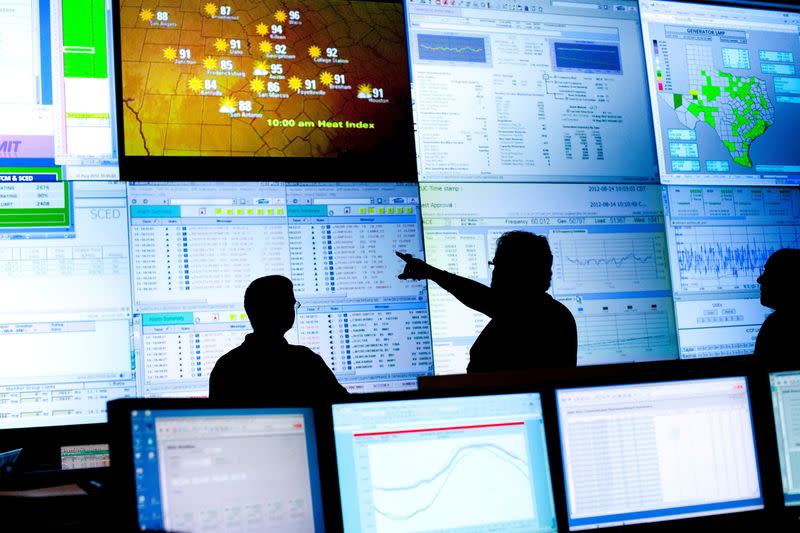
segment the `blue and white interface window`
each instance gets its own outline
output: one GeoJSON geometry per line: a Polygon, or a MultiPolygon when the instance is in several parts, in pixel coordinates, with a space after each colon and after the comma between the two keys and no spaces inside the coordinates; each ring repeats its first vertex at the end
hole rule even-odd
{"type": "Polygon", "coordinates": [[[40,178],[80,180],[110,180],[119,178],[116,141],[114,93],[114,62],[111,43],[111,0],[5,0],[0,15],[0,71],[6,74],[0,87],[0,179],[7,181],[24,181],[34,175],[40,178]]]}
{"type": "Polygon", "coordinates": [[[642,0],[640,4],[649,89],[653,112],[661,182],[665,184],[745,185],[800,184],[800,151],[795,149],[796,130],[800,115],[800,12],[794,12],[653,0],[642,0]]]}
{"type": "Polygon", "coordinates": [[[800,505],[800,372],[792,372],[770,373],[771,392],[777,438],[779,458],[785,505],[794,506],[800,505]]]}
{"type": "Polygon", "coordinates": [[[530,393],[490,396],[409,400],[333,405],[334,431],[344,525],[345,532],[403,533],[413,531],[483,532],[488,531],[519,532],[553,532],[557,530],[540,395],[530,393]]]}
{"type": "Polygon", "coordinates": [[[564,2],[536,0],[507,4],[469,0],[406,0],[412,94],[420,181],[576,181],[657,183],[658,179],[651,113],[645,86],[646,81],[637,2],[633,0],[564,2]]]}
{"type": "Polygon", "coordinates": [[[127,215],[124,184],[117,182],[45,182],[0,184],[0,292],[5,303],[0,310],[0,353],[5,354],[0,381],[1,429],[10,428],[106,422],[106,401],[136,394],[136,376],[130,345],[131,294],[127,215]]]}
{"type": "Polygon", "coordinates": [[[580,530],[761,509],[763,504],[747,381],[744,377],[556,390],[556,396],[565,477],[569,530],[580,530]]]}
{"type": "Polygon", "coordinates": [[[321,532],[325,530],[322,508],[320,479],[312,409],[185,409],[181,410],[131,410],[132,446],[139,528],[143,529],[193,532],[206,531],[224,531],[232,533],[258,531],[321,532]]]}
{"type": "Polygon", "coordinates": [[[760,290],[757,280],[769,256],[779,248],[800,248],[800,190],[793,188],[670,186],[663,189],[670,266],[674,296],[681,358],[697,358],[749,354],[753,353],[757,333],[770,310],[760,305],[760,290]]]}
{"type": "MultiPolygon", "coordinates": [[[[491,273],[488,263],[493,257],[497,238],[506,231],[523,230],[547,236],[554,256],[551,294],[569,308],[576,320],[578,331],[578,365],[585,365],[674,359],[678,357],[674,312],[659,187],[650,185],[584,185],[456,183],[421,184],[426,253],[429,263],[445,270],[490,285],[491,273]]],[[[484,315],[466,307],[434,283],[430,283],[431,318],[437,374],[464,373],[468,364],[470,347],[489,319],[484,315]]]]}
{"type": "Polygon", "coordinates": [[[422,256],[423,249],[417,184],[307,184],[229,183],[129,183],[128,189],[134,308],[134,345],[141,370],[141,390],[145,396],[207,395],[208,377],[219,357],[240,344],[251,328],[243,308],[243,293],[251,281],[265,275],[280,274],[291,278],[300,308],[293,328],[286,335],[290,343],[304,345],[321,355],[343,385],[354,392],[416,388],[416,377],[434,372],[426,284],[396,279],[404,267],[395,250],[422,256]]]}

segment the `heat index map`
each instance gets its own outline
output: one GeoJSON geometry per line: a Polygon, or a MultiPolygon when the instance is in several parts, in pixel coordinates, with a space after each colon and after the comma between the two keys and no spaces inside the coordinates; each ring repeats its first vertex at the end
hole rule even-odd
{"type": "Polygon", "coordinates": [[[155,1],[123,1],[120,14],[125,155],[252,156],[325,157],[390,150],[408,134],[402,130],[410,103],[402,5],[391,3],[328,0],[286,4],[276,1],[236,0],[221,2],[191,0],[155,1]]]}

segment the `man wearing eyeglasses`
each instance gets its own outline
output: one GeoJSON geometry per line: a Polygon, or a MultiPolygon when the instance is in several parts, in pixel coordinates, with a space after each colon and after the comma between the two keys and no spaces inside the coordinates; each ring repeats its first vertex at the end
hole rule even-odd
{"type": "Polygon", "coordinates": [[[340,399],[348,394],[321,357],[306,347],[289,344],[284,336],[294,323],[296,312],[300,306],[294,295],[292,282],[284,276],[275,275],[258,278],[249,285],[244,295],[244,307],[253,329],[241,345],[221,357],[217,362],[210,376],[210,399],[228,402],[256,403],[305,403],[340,399]]]}
{"type": "Polygon", "coordinates": [[[490,286],[438,269],[408,254],[396,253],[406,264],[400,279],[428,279],[435,282],[465,305],[490,317],[490,321],[471,347],[468,372],[502,371],[548,367],[569,367],[577,365],[577,330],[574,318],[569,310],[546,292],[551,285],[553,257],[546,237],[522,231],[510,231],[498,238],[494,259],[488,263],[493,267],[490,286]]]}

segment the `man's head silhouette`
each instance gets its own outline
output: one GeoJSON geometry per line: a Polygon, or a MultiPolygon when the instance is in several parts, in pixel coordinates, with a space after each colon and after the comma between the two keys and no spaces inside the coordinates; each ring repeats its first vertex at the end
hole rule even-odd
{"type": "Polygon", "coordinates": [[[776,251],[768,258],[761,275],[757,280],[761,287],[761,304],[774,310],[787,309],[793,306],[797,306],[800,298],[800,249],[783,248],[776,251]]]}
{"type": "Polygon", "coordinates": [[[498,239],[493,264],[491,287],[499,291],[503,298],[513,298],[534,293],[545,292],[550,287],[552,276],[552,269],[553,257],[548,243],[545,237],[524,231],[511,231],[505,233],[498,239]]]}
{"type": "Polygon", "coordinates": [[[269,336],[283,336],[293,325],[295,318],[295,309],[296,301],[294,296],[292,283],[288,278],[278,275],[272,275],[259,278],[253,281],[246,290],[244,298],[244,307],[253,329],[257,333],[269,336]]]}

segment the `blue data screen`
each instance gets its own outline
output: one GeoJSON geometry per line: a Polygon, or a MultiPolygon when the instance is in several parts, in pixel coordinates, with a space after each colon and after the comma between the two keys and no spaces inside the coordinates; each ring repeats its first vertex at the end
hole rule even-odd
{"type": "Polygon", "coordinates": [[[757,280],[769,256],[780,248],[800,248],[800,190],[793,188],[668,186],[663,189],[669,257],[676,311],[681,358],[698,358],[748,354],[753,353],[757,333],[770,310],[760,304],[760,287],[757,280]]]}
{"type": "Polygon", "coordinates": [[[490,396],[409,400],[333,405],[335,439],[345,532],[376,531],[451,531],[460,533],[490,531],[523,532],[553,532],[557,530],[544,428],[539,393],[490,396]]]}

